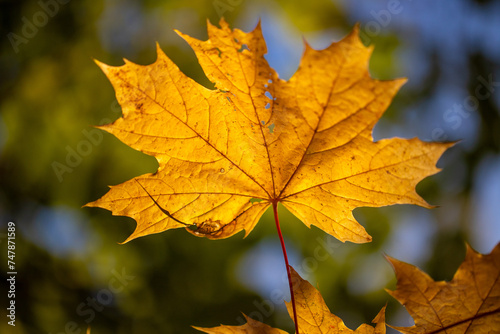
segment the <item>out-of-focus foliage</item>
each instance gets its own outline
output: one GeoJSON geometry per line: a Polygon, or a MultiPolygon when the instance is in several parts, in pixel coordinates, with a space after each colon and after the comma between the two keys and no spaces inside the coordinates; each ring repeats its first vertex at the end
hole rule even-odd
{"type": "MultiPolygon", "coordinates": [[[[82,205],[102,195],[108,186],[157,169],[156,160],[122,145],[117,139],[92,127],[115,120],[122,114],[109,84],[92,59],[115,65],[123,64],[122,57],[142,65],[155,61],[155,41],[186,75],[211,88],[188,45],[174,33],[173,28],[202,40],[206,39],[206,18],[216,25],[221,11],[229,24],[251,31],[261,17],[265,37],[270,47],[266,58],[285,80],[297,69],[303,36],[317,49],[343,37],[357,21],[361,23],[361,40],[375,45],[370,71],[375,78],[408,77],[408,81],[374,130],[375,139],[397,135],[432,140],[463,140],[442,158],[443,172],[422,182],[416,189],[425,200],[440,207],[431,211],[407,206],[354,210],[354,214],[375,240],[368,245],[339,244],[316,228],[308,230],[286,211],[280,211],[280,219],[289,223],[284,232],[293,267],[321,290],[326,302],[352,329],[369,321],[388,300],[383,288],[395,277],[380,253],[419,265],[435,279],[451,279],[463,256],[464,240],[485,254],[499,240],[498,213],[500,150],[499,80],[498,1],[401,1],[398,8],[388,8],[389,1],[228,1],[111,1],[5,0],[0,3],[1,30],[0,61],[0,253],[4,261],[6,222],[17,222],[16,252],[18,309],[15,329],[0,321],[0,332],[39,333],[84,332],[90,323],[93,333],[196,333],[186,323],[211,327],[222,323],[246,323],[240,311],[272,326],[289,330],[293,328],[282,302],[286,297],[281,255],[273,224],[267,211],[248,239],[234,238],[213,242],[193,237],[184,231],[174,231],[117,245],[133,231],[134,221],[95,209],[81,209],[82,205]]],[[[391,324],[408,326],[409,317],[390,300],[387,317],[391,324]]],[[[4,308],[0,314],[6,320],[4,308]]]]}

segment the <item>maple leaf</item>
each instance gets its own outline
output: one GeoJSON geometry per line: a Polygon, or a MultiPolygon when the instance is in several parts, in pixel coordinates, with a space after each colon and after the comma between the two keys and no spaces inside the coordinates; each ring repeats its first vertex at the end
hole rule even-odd
{"type": "Polygon", "coordinates": [[[500,333],[500,242],[487,256],[478,253],[468,246],[465,260],[461,265],[450,282],[436,282],[430,277],[415,266],[390,258],[389,259],[394,267],[397,278],[397,287],[395,291],[387,291],[406,308],[415,321],[415,325],[411,327],[392,327],[404,333],[451,333],[455,334],[476,333],[500,333]]]}
{"type": "Polygon", "coordinates": [[[401,203],[431,207],[415,192],[415,187],[422,179],[439,171],[435,165],[440,156],[452,144],[434,143],[396,138],[373,141],[372,130],[405,79],[382,81],[370,78],[367,65],[373,48],[361,44],[357,25],[347,37],[323,50],[314,50],[307,44],[297,72],[287,81],[280,79],[264,58],[266,47],[259,24],[252,32],[246,33],[237,29],[231,30],[225,20],[220,20],[220,29],[208,23],[208,41],[201,41],[178,32],[192,47],[206,75],[216,86],[215,91],[205,88],[183,74],[173,62],[158,48],[158,58],[152,65],[142,66],[125,60],[125,66],[113,67],[97,62],[114,87],[124,115],[113,123],[99,127],[113,134],[126,144],[158,159],[159,167],[156,173],[143,175],[111,188],[107,194],[86,206],[107,208],[115,215],[129,216],[137,220],[137,228],[125,242],[138,237],[184,226],[190,233],[214,239],[225,238],[244,230],[249,233],[269,206],[280,202],[308,226],[314,225],[342,241],[361,243],[370,241],[371,237],[352,215],[352,210],[362,206],[377,207],[401,203]]]}
{"type": "MultiPolygon", "coordinates": [[[[309,282],[301,278],[295,270],[291,267],[292,280],[294,285],[294,289],[300,333],[307,334],[333,333],[344,334],[354,333],[357,334],[386,334],[385,315],[385,305],[373,321],[376,325],[375,327],[365,324],[360,325],[356,330],[352,330],[346,327],[342,319],[331,313],[318,290],[313,287],[309,282]]],[[[245,316],[248,323],[242,326],[222,326],[211,328],[193,327],[199,330],[211,334],[247,333],[276,334],[285,332],[269,326],[245,316]]],[[[292,320],[294,317],[291,302],[287,302],[287,308],[292,320]]]]}

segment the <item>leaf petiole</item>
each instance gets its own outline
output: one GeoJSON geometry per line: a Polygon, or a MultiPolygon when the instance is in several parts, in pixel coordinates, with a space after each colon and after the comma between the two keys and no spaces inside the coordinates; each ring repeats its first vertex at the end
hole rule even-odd
{"type": "Polygon", "coordinates": [[[299,334],[296,307],[292,281],[291,276],[291,272],[286,250],[286,249],[279,222],[277,207],[278,202],[272,202],[273,210],[276,226],[280,241],[285,262],[286,266],[290,292],[293,312],[293,316],[295,327],[296,334],[299,334]]]}

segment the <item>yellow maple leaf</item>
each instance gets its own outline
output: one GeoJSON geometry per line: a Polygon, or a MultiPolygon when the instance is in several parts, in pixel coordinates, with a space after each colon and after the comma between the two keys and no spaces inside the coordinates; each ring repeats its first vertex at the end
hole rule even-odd
{"type": "Polygon", "coordinates": [[[500,243],[487,255],[481,255],[468,246],[466,257],[450,282],[436,282],[430,277],[415,266],[390,258],[389,259],[395,269],[397,280],[397,288],[393,291],[387,291],[404,306],[416,322],[413,327],[392,327],[404,333],[415,333],[424,334],[439,333],[458,334],[473,333],[477,334],[500,333],[500,243]]]}
{"type": "Polygon", "coordinates": [[[372,79],[368,71],[368,63],[372,48],[364,46],[359,39],[357,26],[347,37],[323,50],[315,50],[306,44],[300,67],[289,81],[281,80],[265,59],[266,47],[259,24],[252,32],[246,33],[237,29],[231,30],[225,21],[221,20],[220,29],[208,23],[209,40],[201,41],[179,33],[192,47],[206,75],[216,86],[215,91],[205,88],[183,74],[173,62],[158,48],[158,57],[155,63],[144,67],[127,61],[125,65],[116,67],[98,63],[113,85],[124,115],[112,124],[99,127],[113,134],[126,144],[158,159],[159,167],[156,173],[143,175],[112,188],[104,197],[86,205],[105,208],[115,215],[130,216],[137,221],[136,230],[125,242],[141,236],[181,227],[196,235],[216,239],[228,237],[243,230],[249,233],[267,208],[280,202],[308,226],[314,225],[342,241],[361,243],[370,241],[371,237],[352,215],[352,210],[362,206],[377,207],[400,203],[429,206],[415,191],[416,184],[424,178],[437,172],[436,161],[450,144],[422,142],[418,139],[394,138],[373,142],[372,129],[405,79],[383,81],[372,79]]]}
{"type": "MultiPolygon", "coordinates": [[[[294,269],[290,267],[294,289],[300,333],[305,334],[335,333],[342,334],[386,334],[385,315],[385,308],[384,306],[372,322],[376,324],[375,327],[365,324],[360,325],[356,330],[352,330],[346,327],[342,319],[330,312],[319,291],[312,286],[308,281],[302,279],[294,269]]],[[[199,330],[211,334],[229,334],[233,333],[250,334],[273,334],[286,333],[281,330],[269,326],[245,316],[248,323],[242,326],[227,326],[223,325],[212,328],[193,327],[199,330]]],[[[294,317],[291,302],[287,302],[287,308],[292,320],[294,317]]]]}

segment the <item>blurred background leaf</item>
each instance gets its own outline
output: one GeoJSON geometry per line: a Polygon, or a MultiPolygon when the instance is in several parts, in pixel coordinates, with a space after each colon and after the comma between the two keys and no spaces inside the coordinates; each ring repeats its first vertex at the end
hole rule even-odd
{"type": "MultiPolygon", "coordinates": [[[[376,45],[369,69],[374,77],[384,79],[403,77],[410,78],[374,131],[375,138],[417,136],[425,140],[462,140],[439,161],[444,171],[421,182],[417,191],[438,209],[431,210],[410,206],[355,209],[355,214],[375,240],[367,245],[341,244],[315,228],[309,230],[284,210],[279,211],[292,264],[304,278],[319,288],[331,310],[343,318],[351,329],[371,320],[388,300],[388,323],[405,327],[412,323],[407,313],[382,290],[394,287],[394,275],[383,253],[421,267],[435,279],[450,279],[465,255],[465,240],[481,253],[489,252],[500,239],[500,33],[500,1],[322,0],[296,1],[272,0],[157,1],[107,0],[90,1],[48,0],[33,1],[1,0],[0,9],[2,43],[0,47],[0,232],[2,263],[6,263],[6,222],[16,221],[16,295],[17,315],[16,328],[6,325],[6,308],[2,307],[0,331],[11,333],[84,333],[90,324],[93,333],[196,333],[190,326],[241,325],[243,312],[276,328],[294,329],[281,300],[288,299],[285,270],[275,228],[269,211],[246,240],[239,236],[218,242],[196,238],[182,230],[155,235],[119,245],[133,230],[136,222],[98,209],[81,209],[82,205],[103,195],[108,186],[157,169],[156,161],[120,143],[116,138],[91,127],[117,119],[121,112],[110,84],[91,59],[114,65],[123,64],[122,57],[143,65],[155,60],[155,41],[188,76],[211,88],[188,45],[174,33],[173,28],[200,39],[206,39],[206,19],[216,24],[222,14],[232,26],[249,32],[261,20],[268,47],[267,59],[285,80],[296,71],[303,49],[303,38],[319,49],[342,37],[359,21],[363,42],[376,45]]],[[[1,270],[2,279],[5,283],[7,270],[1,270]]]]}

